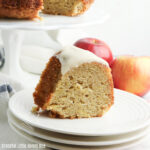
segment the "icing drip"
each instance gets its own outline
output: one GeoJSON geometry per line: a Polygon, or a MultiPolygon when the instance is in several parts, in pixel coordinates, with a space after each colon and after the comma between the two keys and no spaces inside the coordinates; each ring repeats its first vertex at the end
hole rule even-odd
{"type": "Polygon", "coordinates": [[[61,73],[64,74],[69,71],[72,67],[77,67],[82,64],[84,63],[97,62],[105,65],[109,67],[108,63],[104,60],[100,58],[91,52],[90,52],[86,50],[81,49],[74,46],[66,46],[68,47],[64,47],[61,51],[61,52],[56,55],[56,56],[59,60],[61,63],[61,73]]]}

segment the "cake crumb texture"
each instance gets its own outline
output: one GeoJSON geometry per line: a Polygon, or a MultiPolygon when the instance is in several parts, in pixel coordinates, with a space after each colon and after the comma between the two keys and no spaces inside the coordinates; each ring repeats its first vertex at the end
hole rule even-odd
{"type": "Polygon", "coordinates": [[[111,106],[114,102],[113,91],[113,83],[110,68],[103,64],[97,62],[85,63],[77,67],[71,68],[66,74],[62,75],[61,72],[61,64],[56,57],[52,57],[45,69],[41,77],[39,84],[38,84],[34,93],[34,100],[36,104],[44,110],[50,111],[50,116],[56,118],[54,117],[61,118],[71,118],[69,119],[79,118],[101,117],[104,113],[108,111],[111,106]]]}
{"type": "Polygon", "coordinates": [[[95,0],[43,0],[44,7],[43,12],[48,14],[59,15],[72,16],[76,16],[82,14],[87,10],[88,10],[88,9],[94,1],[95,0]]]}

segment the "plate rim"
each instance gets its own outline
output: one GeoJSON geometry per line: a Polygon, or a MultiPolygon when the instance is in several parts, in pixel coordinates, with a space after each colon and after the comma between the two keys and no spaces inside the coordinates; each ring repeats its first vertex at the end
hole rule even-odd
{"type": "MultiPolygon", "coordinates": [[[[15,98],[13,98],[17,96],[15,95],[17,95],[24,92],[30,92],[34,90],[32,89],[25,89],[23,90],[22,90],[13,95],[10,99],[8,105],[9,109],[14,116],[23,121],[35,127],[40,128],[46,130],[55,132],[60,133],[72,135],[87,136],[108,136],[112,135],[111,136],[115,135],[126,134],[127,132],[129,133],[133,132],[137,130],[139,130],[149,125],[150,123],[150,117],[146,122],[139,126],[138,126],[131,130],[129,129],[124,130],[120,132],[110,133],[101,134],[97,133],[98,134],[94,133],[95,134],[90,133],[86,133],[82,134],[75,132],[70,131],[66,131],[59,129],[54,129],[46,127],[41,127],[43,126],[38,125],[35,123],[26,119],[22,118],[17,114],[16,114],[10,106],[12,102],[15,98]]],[[[145,103],[144,99],[131,93],[118,89],[114,88],[114,91],[118,91],[124,93],[128,93],[126,94],[139,98],[137,99],[141,99],[141,103],[142,102],[149,107],[149,114],[150,112],[150,106],[146,101],[145,103]]]]}
{"type": "MultiPolygon", "coordinates": [[[[101,142],[101,144],[97,142],[91,142],[91,143],[88,141],[81,142],[79,141],[62,139],[59,137],[60,138],[49,136],[51,138],[47,139],[49,138],[45,136],[44,133],[35,132],[35,131],[29,128],[30,129],[24,128],[26,127],[21,126],[17,120],[21,121],[23,124],[24,122],[15,117],[9,110],[8,108],[7,113],[7,114],[9,122],[15,126],[19,129],[32,136],[33,136],[46,140],[59,143],[70,145],[85,146],[106,146],[110,145],[123,144],[129,142],[131,142],[140,138],[144,137],[147,133],[148,132],[150,132],[150,127],[146,127],[146,128],[140,130],[140,131],[138,130],[131,134],[134,134],[132,135],[128,135],[125,139],[119,140],[121,139],[107,141],[105,142],[101,142]],[[111,142],[114,141],[116,142],[111,142]],[[89,142],[90,144],[87,143],[89,142]],[[72,143],[69,143],[70,142],[72,143]]],[[[32,127],[33,128],[37,128],[30,125],[28,125],[32,127]]],[[[43,130],[45,129],[41,129],[39,130],[43,130]]],[[[50,132],[52,131],[47,131],[50,132]]],[[[60,134],[62,133],[57,133],[60,134]]],[[[63,135],[66,136],[68,135],[63,135]]]]}
{"type": "Polygon", "coordinates": [[[35,31],[39,30],[42,31],[52,30],[67,29],[79,28],[80,27],[91,26],[97,24],[101,24],[107,20],[110,16],[107,14],[108,15],[104,16],[103,17],[101,20],[93,22],[88,22],[80,24],[80,23],[73,24],[67,25],[59,25],[55,26],[57,25],[53,25],[49,26],[51,25],[41,26],[38,27],[36,26],[31,27],[33,26],[24,26],[26,25],[22,26],[17,24],[14,26],[7,26],[4,24],[5,25],[0,24],[0,29],[4,30],[8,29],[6,30],[10,29],[8,30],[12,29],[27,30],[31,30],[35,31]]]}
{"type": "MultiPolygon", "coordinates": [[[[72,148],[71,146],[66,144],[62,144],[55,142],[50,141],[46,143],[44,142],[48,140],[44,140],[43,139],[32,136],[22,131],[21,131],[16,127],[9,122],[8,122],[10,127],[11,127],[12,130],[22,137],[29,141],[29,140],[35,143],[39,143],[40,140],[40,143],[45,144],[45,146],[49,147],[50,148],[59,149],[57,148],[61,149],[60,148],[63,150],[70,150],[70,147],[71,149],[72,150],[81,150],[81,148],[77,148],[76,146],[76,149],[73,145],[72,148]],[[54,146],[50,146],[50,142],[52,145],[54,146]],[[60,146],[63,145],[63,148],[60,146]],[[42,139],[43,141],[41,142],[42,139]]],[[[104,146],[102,147],[106,147],[101,149],[108,150],[122,150],[138,145],[145,141],[147,138],[148,140],[149,135],[145,135],[147,136],[138,139],[134,141],[125,143],[126,145],[121,146],[116,148],[117,147],[113,148],[115,147],[112,148],[108,147],[110,148],[105,148],[108,146],[104,146]]],[[[91,150],[89,149],[93,148],[93,150],[100,150],[101,148],[101,146],[98,147],[100,148],[95,148],[94,146],[90,148],[82,147],[83,150],[91,150]]],[[[121,145],[120,143],[119,145],[121,145]]]]}

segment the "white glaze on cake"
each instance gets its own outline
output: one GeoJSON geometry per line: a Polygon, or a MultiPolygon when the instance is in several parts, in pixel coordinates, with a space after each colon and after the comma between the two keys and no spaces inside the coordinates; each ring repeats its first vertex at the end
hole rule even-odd
{"type": "Polygon", "coordinates": [[[56,55],[56,56],[59,60],[61,63],[61,72],[63,75],[67,72],[73,67],[77,67],[82,64],[84,63],[97,62],[105,65],[109,67],[108,63],[104,60],[100,58],[91,52],[90,52],[86,50],[81,49],[74,46],[66,46],[68,47],[64,47],[61,51],[62,52],[56,55]]]}

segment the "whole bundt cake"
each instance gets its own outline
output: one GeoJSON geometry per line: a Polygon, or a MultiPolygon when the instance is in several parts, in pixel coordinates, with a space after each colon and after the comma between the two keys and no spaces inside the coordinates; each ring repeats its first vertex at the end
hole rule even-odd
{"type": "Polygon", "coordinates": [[[40,108],[49,112],[51,117],[68,118],[80,118],[99,117],[103,115],[107,111],[108,111],[111,106],[114,102],[113,91],[113,83],[110,69],[107,62],[88,51],[83,50],[73,46],[70,46],[63,49],[50,59],[46,66],[46,67],[41,76],[41,78],[33,94],[35,104],[40,108]]]}
{"type": "Polygon", "coordinates": [[[49,14],[58,15],[75,16],[79,15],[83,13],[90,7],[94,0],[43,0],[44,7],[43,12],[49,14]]]}
{"type": "Polygon", "coordinates": [[[9,18],[26,19],[32,19],[38,17],[38,13],[39,11],[42,7],[42,1],[44,0],[0,0],[0,18],[9,18]]]}

